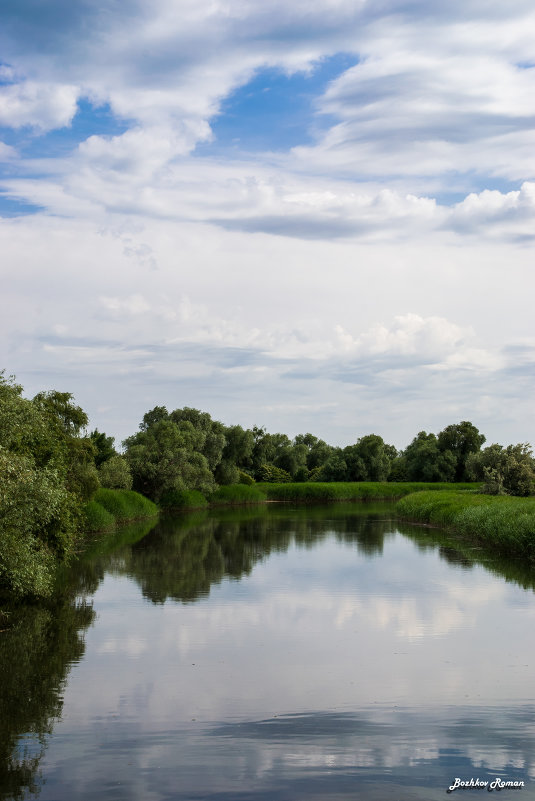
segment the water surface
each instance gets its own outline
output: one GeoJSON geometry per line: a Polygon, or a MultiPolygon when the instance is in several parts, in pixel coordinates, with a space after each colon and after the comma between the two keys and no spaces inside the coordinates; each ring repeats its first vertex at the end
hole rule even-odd
{"type": "MultiPolygon", "coordinates": [[[[504,790],[505,798],[535,799],[535,610],[532,572],[523,566],[486,559],[480,551],[462,550],[436,533],[396,522],[389,504],[301,508],[270,505],[254,511],[201,514],[162,522],[148,533],[136,528],[122,532],[115,543],[102,544],[66,578],[65,588],[51,609],[26,609],[0,642],[4,709],[2,724],[3,798],[22,797],[23,790],[37,792],[42,801],[117,799],[146,801],[351,799],[413,801],[443,798],[455,779],[524,781],[522,791],[504,790]]],[[[461,790],[461,798],[482,798],[481,790],[461,790]]]]}

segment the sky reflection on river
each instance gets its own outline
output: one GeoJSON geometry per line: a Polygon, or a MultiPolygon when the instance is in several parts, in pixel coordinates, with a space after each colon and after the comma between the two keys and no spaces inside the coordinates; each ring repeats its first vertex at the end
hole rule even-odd
{"type": "MultiPolygon", "coordinates": [[[[454,778],[500,776],[529,782],[520,797],[530,799],[535,775],[534,594],[453,553],[446,560],[417,533],[405,538],[383,514],[375,522],[357,514],[342,535],[328,510],[309,527],[303,512],[287,511],[287,541],[275,547],[257,547],[246,522],[203,526],[205,548],[197,553],[204,565],[197,600],[177,600],[185,584],[173,585],[172,554],[190,539],[199,547],[200,532],[158,531],[114,556],[93,599],[96,621],[86,634],[85,656],[72,670],[65,692],[63,710],[40,765],[46,780],[39,797],[44,801],[82,799],[274,799],[278,801],[306,798],[431,799],[442,797],[454,778]],[[242,579],[224,577],[225,567],[236,562],[252,555],[242,579]],[[292,513],[299,517],[299,541],[292,535],[292,513]],[[218,578],[205,588],[211,570],[218,578]]],[[[277,514],[263,517],[268,531],[277,526],[277,514]]],[[[462,798],[480,797],[480,791],[463,791],[462,798]]],[[[190,583],[185,596],[196,595],[190,583]]]]}

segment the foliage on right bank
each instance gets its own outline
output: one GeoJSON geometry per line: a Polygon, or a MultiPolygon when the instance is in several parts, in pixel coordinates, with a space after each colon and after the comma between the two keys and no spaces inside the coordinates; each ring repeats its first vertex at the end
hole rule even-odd
{"type": "Polygon", "coordinates": [[[507,554],[522,556],[535,562],[535,498],[502,495],[493,497],[471,491],[455,491],[448,490],[441,492],[419,492],[408,495],[397,502],[396,511],[402,518],[411,521],[437,526],[507,554]]]}

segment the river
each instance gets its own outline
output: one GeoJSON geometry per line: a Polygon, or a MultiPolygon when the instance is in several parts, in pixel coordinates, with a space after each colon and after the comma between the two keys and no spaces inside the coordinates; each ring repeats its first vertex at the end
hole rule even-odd
{"type": "Polygon", "coordinates": [[[435,531],[397,522],[391,504],[360,504],[302,508],[275,504],[250,509],[192,514],[133,526],[95,544],[91,553],[65,575],[61,592],[47,608],[27,608],[13,613],[8,631],[1,633],[0,799],[39,795],[41,801],[294,801],[361,799],[365,801],[432,801],[445,798],[448,788],[465,781],[484,785],[454,790],[462,799],[481,798],[495,781],[518,783],[518,791],[505,787],[500,798],[535,799],[535,571],[456,545],[435,531]]]}

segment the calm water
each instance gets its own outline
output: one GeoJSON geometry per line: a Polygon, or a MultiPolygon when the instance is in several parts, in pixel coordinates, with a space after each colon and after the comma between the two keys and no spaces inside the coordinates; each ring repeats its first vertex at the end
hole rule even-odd
{"type": "MultiPolygon", "coordinates": [[[[300,509],[271,505],[261,510],[192,516],[122,531],[115,542],[96,545],[93,555],[69,573],[61,593],[49,609],[26,609],[12,616],[10,630],[0,634],[0,757],[0,799],[19,798],[37,793],[42,801],[120,800],[300,801],[306,799],[352,799],[405,801],[443,799],[454,779],[524,781],[523,790],[504,789],[500,798],[535,799],[535,574],[518,564],[486,563],[480,551],[459,551],[438,534],[395,522],[389,505],[361,505],[300,509]]],[[[486,798],[486,790],[459,790],[452,798],[486,798]]]]}

